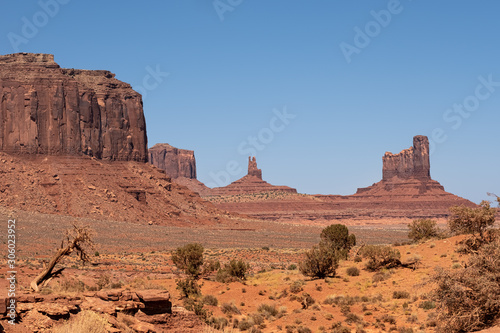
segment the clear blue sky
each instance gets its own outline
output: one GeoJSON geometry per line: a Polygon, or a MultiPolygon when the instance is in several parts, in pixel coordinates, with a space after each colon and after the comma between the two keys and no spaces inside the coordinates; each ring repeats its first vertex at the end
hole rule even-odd
{"type": "Polygon", "coordinates": [[[431,157],[431,175],[450,192],[478,202],[487,197],[486,192],[500,193],[499,163],[500,121],[500,2],[492,0],[478,1],[385,0],[381,1],[281,0],[221,0],[217,2],[196,0],[129,1],[25,0],[3,2],[0,20],[1,54],[20,52],[52,53],[62,67],[110,70],[143,93],[149,145],[164,141],[180,148],[196,150],[199,180],[211,185],[216,183],[212,176],[232,172],[231,181],[244,176],[250,145],[258,146],[257,158],[265,179],[272,184],[293,186],[303,193],[350,194],[381,179],[382,157],[385,151],[397,152],[410,146],[414,135],[427,135],[438,142],[431,157]],[[296,118],[283,122],[272,119],[285,110],[296,118]],[[465,104],[466,109],[453,108],[454,104],[465,104]]]}

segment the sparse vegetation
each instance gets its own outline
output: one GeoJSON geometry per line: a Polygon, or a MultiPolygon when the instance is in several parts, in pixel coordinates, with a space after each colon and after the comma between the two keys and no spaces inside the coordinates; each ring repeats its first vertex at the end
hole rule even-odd
{"type": "Polygon", "coordinates": [[[321,246],[315,246],[305,254],[306,258],[300,263],[299,269],[302,274],[306,276],[317,278],[324,278],[330,276],[334,276],[336,272],[338,265],[338,258],[334,251],[329,247],[324,246],[320,245],[321,246]]]}
{"type": "Polygon", "coordinates": [[[471,234],[480,240],[485,241],[485,230],[494,224],[495,220],[495,216],[497,209],[491,207],[489,201],[482,201],[479,208],[473,208],[462,206],[456,206],[450,208],[452,215],[449,219],[448,224],[450,231],[456,234],[471,234]]]}
{"type": "Polygon", "coordinates": [[[370,260],[366,263],[366,268],[371,271],[375,271],[384,268],[390,268],[399,266],[401,264],[400,260],[401,256],[399,251],[389,246],[379,245],[368,245],[363,248],[360,252],[361,256],[370,260]]]}
{"type": "Polygon", "coordinates": [[[437,303],[439,316],[438,324],[442,331],[446,328],[447,332],[467,332],[488,327],[500,318],[500,242],[498,239],[481,248],[477,254],[471,255],[465,268],[459,268],[452,270],[438,270],[433,279],[436,285],[433,298],[437,303]]]}
{"type": "Polygon", "coordinates": [[[429,219],[419,219],[414,221],[408,225],[409,229],[408,237],[414,242],[416,242],[440,236],[439,235],[439,231],[436,221],[429,219]]]}
{"type": "Polygon", "coordinates": [[[216,281],[226,283],[228,282],[241,281],[246,279],[246,275],[249,268],[248,264],[241,260],[232,260],[222,268],[217,271],[216,281]]]}
{"type": "Polygon", "coordinates": [[[82,332],[95,333],[108,332],[111,327],[108,321],[98,314],[92,311],[82,311],[70,320],[59,326],[56,326],[53,331],[55,333],[71,333],[82,332]]]}
{"type": "Polygon", "coordinates": [[[360,272],[360,271],[357,267],[353,266],[346,269],[346,271],[347,275],[350,276],[359,276],[360,272]]]}

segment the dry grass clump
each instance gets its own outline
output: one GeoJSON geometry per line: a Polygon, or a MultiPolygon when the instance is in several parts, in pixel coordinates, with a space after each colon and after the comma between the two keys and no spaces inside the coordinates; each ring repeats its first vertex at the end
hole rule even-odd
{"type": "Polygon", "coordinates": [[[111,326],[108,321],[96,313],[92,311],[82,311],[76,316],[60,326],[54,328],[53,332],[56,333],[106,333],[111,326]]]}

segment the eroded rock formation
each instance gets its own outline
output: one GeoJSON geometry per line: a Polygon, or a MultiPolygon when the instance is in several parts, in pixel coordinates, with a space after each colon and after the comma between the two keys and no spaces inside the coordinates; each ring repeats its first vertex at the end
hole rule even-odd
{"type": "Polygon", "coordinates": [[[394,177],[405,179],[413,178],[423,180],[430,180],[430,172],[429,147],[429,141],[427,137],[421,135],[413,137],[413,146],[400,152],[399,154],[393,154],[387,151],[383,157],[383,180],[388,180],[394,177]]]}
{"type": "Polygon", "coordinates": [[[255,157],[249,157],[248,170],[248,175],[256,177],[262,180],[262,170],[260,169],[258,169],[256,159],[255,157]]]}
{"type": "Polygon", "coordinates": [[[192,179],[196,179],[196,163],[194,153],[194,151],[190,150],[179,149],[165,143],[155,145],[149,149],[149,160],[151,164],[165,171],[165,173],[173,179],[181,177],[192,179]]]}
{"type": "Polygon", "coordinates": [[[217,195],[222,196],[243,194],[262,193],[276,192],[297,193],[296,189],[286,186],[278,186],[272,185],[263,180],[262,179],[262,170],[258,169],[256,159],[255,157],[249,157],[248,174],[240,179],[224,187],[215,188],[210,191],[209,195],[217,195]]]}
{"type": "MultiPolygon", "coordinates": [[[[302,220],[315,221],[392,219],[443,218],[450,216],[449,207],[457,205],[475,206],[475,204],[465,199],[447,192],[441,184],[430,177],[429,147],[428,137],[415,135],[412,147],[397,154],[386,153],[383,159],[383,179],[369,187],[359,188],[355,195],[319,195],[311,196],[288,193],[265,200],[249,197],[243,198],[229,197],[213,202],[221,209],[245,214],[254,217],[271,220],[292,221],[302,220]]],[[[261,186],[258,179],[254,176],[246,176],[224,188],[214,189],[212,193],[220,193],[226,195],[235,195],[261,186]]]]}
{"type": "Polygon", "coordinates": [[[54,60],[53,55],[43,54],[18,53],[0,57],[0,120],[0,150],[11,153],[50,154],[55,155],[77,155],[86,154],[100,159],[125,161],[129,160],[147,162],[147,145],[146,128],[141,95],[133,90],[130,85],[116,79],[114,74],[108,71],[100,70],[93,71],[89,70],[62,69],[54,60]]]}

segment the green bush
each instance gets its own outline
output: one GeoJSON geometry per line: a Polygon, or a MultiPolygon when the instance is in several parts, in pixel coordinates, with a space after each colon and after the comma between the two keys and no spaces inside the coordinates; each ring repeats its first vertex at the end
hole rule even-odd
{"type": "Polygon", "coordinates": [[[204,249],[202,245],[197,243],[192,243],[176,249],[172,254],[172,259],[174,263],[178,268],[182,270],[188,275],[196,279],[198,278],[201,273],[201,267],[204,261],[203,256],[204,249]]]}
{"type": "Polygon", "coordinates": [[[408,238],[410,238],[413,242],[417,242],[421,240],[429,239],[434,237],[438,237],[439,233],[439,229],[437,227],[436,221],[428,219],[419,219],[414,221],[408,225],[409,229],[408,238]]]}
{"type": "Polygon", "coordinates": [[[390,268],[400,266],[401,264],[400,260],[401,256],[399,251],[389,246],[379,245],[368,245],[361,249],[360,253],[362,257],[370,259],[369,260],[366,265],[367,270],[375,271],[382,268],[390,268]]]}
{"type": "Polygon", "coordinates": [[[197,297],[201,295],[201,291],[199,286],[196,280],[188,277],[188,278],[183,279],[179,279],[177,282],[177,287],[176,289],[180,291],[181,295],[184,297],[197,297]]]}
{"type": "Polygon", "coordinates": [[[346,259],[349,252],[352,247],[356,245],[356,238],[354,234],[349,234],[348,228],[344,225],[340,224],[334,224],[329,226],[322,230],[320,237],[321,241],[320,245],[330,248],[335,252],[336,252],[339,258],[346,259]]]}
{"type": "Polygon", "coordinates": [[[249,269],[249,265],[241,260],[231,260],[228,264],[224,265],[224,267],[218,270],[216,277],[216,281],[224,283],[245,280],[247,273],[249,269]]]}
{"type": "Polygon", "coordinates": [[[306,258],[300,263],[299,269],[302,274],[306,276],[317,278],[324,278],[330,276],[335,276],[336,270],[338,266],[338,260],[337,256],[334,251],[330,248],[325,246],[315,246],[305,254],[306,258]]]}

